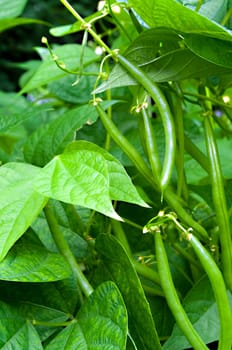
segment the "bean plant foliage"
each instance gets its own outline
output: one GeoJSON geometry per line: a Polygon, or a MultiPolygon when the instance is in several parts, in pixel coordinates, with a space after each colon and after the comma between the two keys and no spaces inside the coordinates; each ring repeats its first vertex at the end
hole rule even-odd
{"type": "Polygon", "coordinates": [[[122,349],[155,350],[210,349],[231,350],[232,342],[232,245],[231,241],[232,187],[232,101],[232,39],[231,24],[232,4],[230,0],[209,0],[202,1],[150,0],[100,1],[95,12],[86,17],[79,13],[74,1],[56,0],[63,12],[73,16],[73,22],[50,24],[39,19],[24,17],[24,8],[29,8],[31,2],[24,0],[11,1],[1,0],[0,27],[2,41],[7,40],[8,30],[16,27],[45,26],[40,46],[30,46],[36,52],[36,59],[12,64],[12,70],[21,68],[17,91],[0,91],[0,349],[37,350],[105,350],[122,349]]]}

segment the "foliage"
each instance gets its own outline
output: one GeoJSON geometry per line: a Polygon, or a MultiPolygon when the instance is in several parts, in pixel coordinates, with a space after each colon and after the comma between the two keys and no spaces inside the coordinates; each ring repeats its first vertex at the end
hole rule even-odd
{"type": "MultiPolygon", "coordinates": [[[[101,1],[96,11],[87,9],[88,0],[75,7],[65,0],[51,2],[50,6],[62,8],[63,18],[51,19],[46,2],[47,15],[40,15],[38,9],[32,10],[26,0],[2,1],[1,5],[0,28],[2,38],[6,39],[12,29],[29,25],[40,29],[42,43],[38,45],[30,40],[30,51],[34,47],[33,59],[28,55],[23,63],[7,62],[12,74],[18,68],[23,69],[13,90],[9,92],[10,82],[0,93],[0,239],[0,346],[5,349],[84,349],[122,349],[157,350],[208,349],[231,350],[232,258],[231,229],[232,200],[231,142],[232,124],[231,84],[232,68],[231,1],[206,0],[202,1],[150,0],[101,1]]],[[[1,64],[6,67],[6,60],[1,64]]]]}

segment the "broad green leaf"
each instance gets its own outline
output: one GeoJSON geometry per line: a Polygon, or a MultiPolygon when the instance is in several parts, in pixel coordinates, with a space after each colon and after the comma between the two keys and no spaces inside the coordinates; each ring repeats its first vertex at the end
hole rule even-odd
{"type": "Polygon", "coordinates": [[[127,308],[129,321],[129,330],[139,350],[157,350],[161,348],[154,323],[149,306],[139,279],[130,259],[121,245],[113,236],[102,234],[97,237],[96,244],[96,249],[100,254],[106,269],[109,273],[112,279],[117,285],[123,297],[127,308]]]}
{"type": "Polygon", "coordinates": [[[65,202],[89,208],[116,219],[121,219],[114,210],[111,201],[112,199],[129,202],[144,206],[148,206],[140,197],[132,184],[132,182],[119,162],[103,150],[93,144],[84,141],[80,141],[72,144],[63,154],[57,156],[42,169],[35,182],[35,186],[37,191],[45,196],[65,202]]]}
{"type": "Polygon", "coordinates": [[[228,0],[208,0],[199,2],[198,0],[187,1],[185,0],[177,0],[185,6],[191,9],[196,11],[196,10],[201,14],[208,18],[220,23],[224,17],[226,13],[228,4],[228,0]]]}
{"type": "MultiPolygon", "coordinates": [[[[58,67],[52,57],[49,55],[41,64],[39,67],[22,89],[21,94],[31,91],[49,83],[53,81],[61,78],[68,75],[68,73],[58,67]]],[[[68,70],[78,72],[80,65],[80,59],[82,52],[82,46],[75,44],[65,44],[54,49],[54,53],[58,58],[59,62],[62,62],[68,70]]],[[[93,50],[87,47],[86,47],[82,58],[84,66],[87,66],[92,63],[98,59],[93,50]]]]}
{"type": "Polygon", "coordinates": [[[38,334],[33,326],[28,322],[26,322],[23,326],[18,329],[12,336],[1,348],[3,350],[8,350],[17,349],[22,350],[20,349],[27,350],[32,350],[30,349],[37,350],[43,350],[43,348],[38,334]]]}
{"type": "Polygon", "coordinates": [[[200,35],[192,35],[184,34],[184,41],[187,46],[191,50],[197,55],[208,61],[217,65],[225,67],[232,68],[232,58],[231,43],[228,41],[207,37],[200,35]]]}
{"type": "Polygon", "coordinates": [[[88,350],[106,350],[110,349],[115,350],[122,350],[126,348],[127,328],[127,312],[122,298],[115,284],[111,282],[105,282],[98,287],[90,296],[80,310],[77,316],[77,322],[69,325],[52,340],[45,349],[48,350],[88,350]]]}
{"type": "MultiPolygon", "coordinates": [[[[1,19],[1,11],[0,14],[0,33],[11,28],[21,25],[32,24],[48,25],[48,23],[37,19],[29,18],[14,18],[16,19],[9,18],[5,18],[1,19]]],[[[12,3],[14,2],[9,2],[8,0],[8,3],[12,3]]],[[[0,7],[1,5],[1,0],[0,1],[0,7]]]]}
{"type": "Polygon", "coordinates": [[[0,345],[1,349],[6,350],[18,349],[29,350],[33,349],[38,350],[42,350],[43,348],[39,337],[35,329],[24,317],[20,315],[17,308],[0,301],[0,345]]]}
{"type": "Polygon", "coordinates": [[[110,198],[114,200],[127,202],[137,204],[145,207],[149,207],[141,198],[128,175],[123,167],[119,161],[109,153],[95,144],[85,141],[78,141],[74,142],[67,146],[65,152],[75,151],[79,151],[83,150],[99,153],[103,156],[106,161],[109,175],[109,192],[110,198]]]}
{"type": "Polygon", "coordinates": [[[2,280],[22,282],[46,282],[60,280],[67,278],[71,275],[72,272],[70,267],[66,261],[63,256],[57,253],[52,253],[48,251],[42,246],[37,245],[30,243],[28,243],[24,240],[19,242],[13,247],[5,258],[0,264],[0,279],[2,280]]]}
{"type": "Polygon", "coordinates": [[[78,80],[77,76],[71,75],[66,76],[58,80],[52,81],[54,82],[49,83],[48,88],[49,92],[54,96],[60,99],[69,103],[78,104],[82,105],[88,103],[92,99],[91,92],[96,80],[96,74],[98,74],[99,68],[97,64],[92,64],[85,68],[85,72],[88,72],[89,74],[93,73],[93,75],[84,75],[80,77],[77,84],[74,83],[78,80]]]}
{"type": "MultiPolygon", "coordinates": [[[[183,302],[183,305],[190,320],[193,324],[198,333],[206,344],[215,341],[219,339],[220,329],[220,324],[219,320],[217,307],[209,280],[205,277],[198,282],[187,295],[183,302]]],[[[186,349],[190,348],[190,345],[185,337],[176,325],[175,325],[171,336],[166,342],[163,347],[164,350],[179,350],[186,349]]],[[[232,297],[231,293],[229,293],[231,305],[232,307],[232,297]]]]}
{"type": "MultiPolygon", "coordinates": [[[[83,125],[87,123],[90,124],[94,123],[98,117],[96,110],[92,105],[88,104],[71,109],[61,115],[47,125],[43,125],[34,132],[27,140],[24,146],[24,155],[26,160],[31,163],[38,166],[43,166],[47,164],[54,156],[62,152],[67,144],[72,141],[74,137],[74,133],[79,129],[83,127],[83,125]]],[[[113,100],[112,102],[106,103],[103,107],[107,107],[114,103],[113,100]]]]}
{"type": "Polygon", "coordinates": [[[35,182],[35,188],[37,191],[45,196],[65,202],[89,208],[100,212],[115,219],[119,219],[119,217],[114,210],[111,201],[109,194],[109,176],[107,166],[107,162],[101,154],[95,152],[83,151],[68,152],[57,156],[42,169],[35,182]]]}
{"type": "MultiPolygon", "coordinates": [[[[164,55],[154,59],[153,62],[146,63],[142,61],[138,66],[155,82],[180,81],[185,79],[205,77],[205,78],[219,74],[225,74],[230,72],[230,70],[218,65],[213,64],[203,59],[196,55],[188,49],[177,49],[179,50],[172,51],[164,55]]],[[[126,86],[137,85],[137,81],[133,78],[118,64],[113,69],[107,81],[102,83],[94,92],[99,93],[111,88],[126,86]]],[[[134,63],[132,58],[132,63],[134,63]]]]}
{"type": "Polygon", "coordinates": [[[0,92],[0,131],[1,133],[5,131],[22,123],[31,117],[37,117],[41,113],[51,108],[52,107],[48,104],[37,105],[32,103],[28,103],[23,96],[13,93],[6,93],[0,92]]]}
{"type": "Polygon", "coordinates": [[[47,199],[43,196],[35,191],[32,185],[35,177],[37,176],[40,169],[28,164],[20,163],[9,163],[0,167],[0,190],[1,194],[0,203],[0,239],[1,243],[0,248],[0,260],[2,260],[14,244],[23,234],[38,215],[46,203],[47,199]]]}
{"type": "Polygon", "coordinates": [[[27,2],[27,0],[16,0],[12,1],[4,0],[0,0],[0,9],[1,7],[0,15],[0,19],[5,18],[13,18],[21,15],[25,6],[27,2]]]}
{"type": "MultiPolygon", "coordinates": [[[[68,241],[71,249],[73,253],[77,260],[82,260],[86,258],[89,254],[88,243],[81,237],[75,232],[74,232],[68,228],[66,228],[60,225],[60,229],[61,229],[66,241],[68,241]]],[[[50,252],[58,252],[58,249],[50,232],[47,222],[45,218],[40,216],[31,225],[33,229],[39,238],[40,240],[44,245],[50,252]]]]}
{"type": "Polygon", "coordinates": [[[217,38],[231,41],[232,37],[231,32],[215,22],[212,21],[198,13],[182,5],[174,0],[128,0],[129,4],[138,14],[146,23],[150,28],[158,27],[162,27],[172,29],[180,33],[192,33],[205,35],[217,38]]]}
{"type": "Polygon", "coordinates": [[[45,341],[48,338],[58,330],[60,330],[61,325],[65,322],[70,318],[70,314],[50,307],[46,305],[42,305],[31,302],[21,301],[23,302],[16,303],[15,306],[16,312],[17,310],[18,317],[22,317],[25,321],[28,320],[34,323],[37,331],[40,337],[41,341],[45,341]]]}
{"type": "MultiPolygon", "coordinates": [[[[220,160],[222,171],[224,178],[228,180],[232,178],[232,171],[231,167],[232,157],[231,151],[232,145],[232,138],[221,138],[216,140],[217,142],[220,160]]],[[[194,159],[187,155],[185,157],[185,169],[187,181],[189,184],[193,184],[195,185],[203,183],[204,180],[208,178],[208,175],[194,159]]],[[[202,152],[206,154],[205,146],[205,142],[203,138],[198,138],[193,141],[197,142],[197,146],[199,147],[202,152]]]]}
{"type": "MultiPolygon", "coordinates": [[[[202,58],[194,53],[189,49],[184,47],[183,39],[171,30],[169,32],[165,29],[156,28],[154,29],[146,30],[131,44],[124,54],[125,57],[138,66],[155,82],[176,81],[192,78],[197,78],[208,77],[212,75],[223,74],[228,73],[229,69],[215,63],[211,63],[206,59],[202,58]]],[[[137,84],[136,80],[129,75],[118,63],[110,74],[109,79],[101,84],[95,91],[97,93],[104,91],[110,88],[137,84]]]]}

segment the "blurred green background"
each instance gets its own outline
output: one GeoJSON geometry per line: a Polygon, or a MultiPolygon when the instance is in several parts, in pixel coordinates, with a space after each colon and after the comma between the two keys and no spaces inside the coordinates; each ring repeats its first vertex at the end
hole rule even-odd
{"type": "MultiPolygon", "coordinates": [[[[47,36],[52,43],[80,42],[82,36],[75,34],[75,36],[67,36],[63,38],[55,38],[50,36],[49,31],[49,26],[46,26],[35,24],[16,26],[15,28],[0,33],[0,91],[18,91],[18,82],[19,76],[23,73],[22,68],[19,68],[19,63],[25,62],[32,59],[38,59],[38,56],[34,49],[35,46],[41,46],[41,36],[47,36]]],[[[52,27],[75,22],[74,18],[60,2],[59,0],[28,0],[23,13],[21,17],[34,18],[45,21],[51,24],[52,27]]],[[[85,17],[95,11],[98,3],[98,1],[88,0],[80,0],[78,1],[71,1],[72,6],[84,17],[85,17]]]]}

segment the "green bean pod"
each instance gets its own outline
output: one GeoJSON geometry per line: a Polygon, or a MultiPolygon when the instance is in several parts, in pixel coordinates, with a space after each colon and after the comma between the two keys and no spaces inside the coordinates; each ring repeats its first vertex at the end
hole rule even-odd
{"type": "Polygon", "coordinates": [[[213,131],[211,119],[210,117],[205,117],[204,119],[205,137],[210,168],[210,174],[212,189],[213,202],[215,209],[220,234],[219,236],[221,248],[222,266],[224,277],[227,285],[232,292],[232,247],[230,225],[226,201],[224,187],[223,178],[215,137],[213,131]]]}
{"type": "MultiPolygon", "coordinates": [[[[140,155],[130,142],[122,135],[117,127],[104,110],[99,103],[95,103],[95,107],[106,130],[110,135],[114,141],[123,151],[129,158],[133,163],[141,174],[155,190],[159,190],[159,187],[154,180],[153,175],[140,155]]],[[[174,208],[179,217],[189,226],[193,228],[199,235],[205,241],[208,237],[208,235],[204,228],[193,219],[185,210],[180,202],[179,197],[168,187],[164,193],[165,199],[172,208],[174,208]]]]}
{"type": "Polygon", "coordinates": [[[150,171],[143,159],[137,151],[131,144],[127,139],[127,138],[122,135],[116,126],[106,113],[99,103],[98,102],[95,106],[95,107],[100,117],[101,121],[104,126],[106,130],[110,135],[114,141],[125,153],[129,158],[136,166],[139,171],[154,188],[154,180],[150,171]]]}
{"type": "Polygon", "coordinates": [[[158,268],[158,272],[160,276],[160,280],[163,291],[168,305],[175,319],[178,326],[190,343],[195,350],[208,350],[208,348],[194,328],[189,319],[180,301],[173,282],[163,241],[160,233],[156,231],[155,236],[155,244],[157,264],[158,268]]]}
{"type": "Polygon", "coordinates": [[[191,245],[199,259],[210,281],[215,297],[218,309],[220,322],[220,330],[219,345],[218,350],[231,350],[232,342],[232,332],[231,334],[232,316],[231,309],[228,297],[226,288],[222,274],[213,258],[200,242],[193,234],[189,234],[188,239],[191,245]]]}
{"type": "Polygon", "coordinates": [[[165,136],[165,154],[163,163],[163,167],[161,175],[161,190],[164,192],[170,182],[175,162],[176,141],[176,137],[174,123],[172,115],[169,106],[163,93],[156,83],[151,81],[147,75],[138,67],[136,66],[124,57],[120,55],[117,55],[118,61],[127,72],[145,89],[155,102],[160,114],[162,120],[165,136]]]}
{"type": "Polygon", "coordinates": [[[146,149],[149,161],[153,175],[156,180],[157,183],[160,184],[161,166],[160,160],[157,148],[156,140],[154,134],[150,116],[145,108],[142,108],[143,125],[144,129],[143,130],[145,135],[144,136],[146,149]]]}

